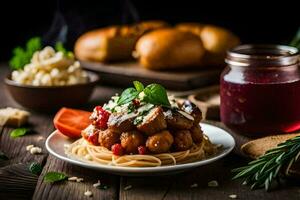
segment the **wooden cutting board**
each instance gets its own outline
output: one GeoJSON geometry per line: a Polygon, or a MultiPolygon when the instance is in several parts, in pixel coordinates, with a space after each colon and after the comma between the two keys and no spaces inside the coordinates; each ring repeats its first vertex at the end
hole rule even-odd
{"type": "Polygon", "coordinates": [[[156,71],[148,70],[142,67],[136,62],[132,61],[130,62],[108,63],[102,63],[81,61],[82,67],[89,70],[97,72],[100,74],[100,79],[102,83],[112,85],[126,87],[132,84],[132,81],[138,80],[146,84],[154,83],[158,83],[164,85],[167,89],[176,90],[185,90],[197,88],[219,82],[219,77],[222,69],[216,69],[205,67],[207,68],[195,69],[174,70],[170,71],[156,71]]]}
{"type": "MultiPolygon", "coordinates": [[[[223,129],[230,133],[233,137],[235,139],[236,145],[234,149],[234,153],[244,157],[249,158],[249,156],[247,156],[242,152],[241,147],[242,146],[247,143],[254,140],[253,139],[246,136],[241,135],[233,131],[221,122],[215,121],[211,121],[207,120],[203,122],[214,125],[223,129]]],[[[288,176],[291,178],[294,178],[300,180],[300,159],[298,159],[291,167],[288,172],[288,176]]],[[[299,134],[299,131],[296,133],[299,134]]]]}

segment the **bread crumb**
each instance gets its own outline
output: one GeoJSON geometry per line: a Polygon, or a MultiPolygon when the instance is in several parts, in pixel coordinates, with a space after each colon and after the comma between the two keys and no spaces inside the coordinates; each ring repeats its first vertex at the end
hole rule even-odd
{"type": "Polygon", "coordinates": [[[36,139],[38,142],[44,140],[44,137],[42,136],[37,137],[36,139]]]}
{"type": "Polygon", "coordinates": [[[99,179],[98,182],[93,184],[93,187],[97,188],[98,187],[102,184],[101,183],[99,179]]]}
{"type": "Polygon", "coordinates": [[[195,183],[189,186],[192,188],[195,188],[199,186],[197,185],[199,184],[195,183]]]}
{"type": "Polygon", "coordinates": [[[75,177],[72,177],[68,178],[68,181],[76,181],[78,178],[74,176],[75,177]]]}
{"type": "Polygon", "coordinates": [[[125,192],[126,190],[130,190],[132,187],[132,185],[126,185],[128,186],[124,187],[125,192]]]}
{"type": "Polygon", "coordinates": [[[219,185],[217,181],[215,180],[211,180],[213,181],[208,182],[208,187],[218,187],[219,185]]]}
{"type": "Polygon", "coordinates": [[[91,191],[87,190],[84,194],[85,196],[90,197],[93,195],[91,191]]]}
{"type": "Polygon", "coordinates": [[[30,149],[30,153],[33,154],[38,154],[42,152],[42,149],[39,147],[33,147],[30,149]]]}
{"type": "Polygon", "coordinates": [[[233,194],[229,195],[229,198],[234,199],[238,198],[237,197],[237,195],[236,194],[233,194]]]}
{"type": "Polygon", "coordinates": [[[29,151],[35,146],[31,144],[31,145],[26,146],[26,150],[29,151]]]}

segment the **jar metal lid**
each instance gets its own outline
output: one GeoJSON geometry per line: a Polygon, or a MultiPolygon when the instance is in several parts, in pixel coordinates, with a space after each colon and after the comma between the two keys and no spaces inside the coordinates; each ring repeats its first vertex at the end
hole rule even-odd
{"type": "Polygon", "coordinates": [[[299,52],[297,48],[289,46],[281,45],[255,45],[247,44],[245,45],[241,45],[236,47],[232,49],[227,52],[227,56],[225,62],[231,65],[242,66],[247,66],[252,65],[264,67],[271,66],[273,67],[278,66],[285,66],[297,64],[299,61],[299,52]]]}

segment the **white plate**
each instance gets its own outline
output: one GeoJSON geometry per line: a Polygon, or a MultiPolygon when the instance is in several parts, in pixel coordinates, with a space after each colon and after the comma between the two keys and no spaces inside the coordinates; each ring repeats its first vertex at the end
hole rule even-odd
{"type": "Polygon", "coordinates": [[[217,144],[221,144],[222,148],[220,152],[216,155],[207,159],[190,163],[174,165],[172,166],[146,167],[128,167],[112,166],[100,164],[92,164],[69,158],[64,152],[64,144],[70,144],[74,141],[69,139],[63,135],[55,131],[48,137],[45,144],[47,149],[50,153],[58,158],[67,162],[87,168],[93,169],[101,171],[120,175],[131,176],[154,175],[162,175],[176,173],[211,163],[225,156],[232,151],[235,145],[235,142],[233,138],[229,133],[222,129],[212,125],[201,123],[201,127],[203,131],[209,138],[212,143],[217,144]]]}

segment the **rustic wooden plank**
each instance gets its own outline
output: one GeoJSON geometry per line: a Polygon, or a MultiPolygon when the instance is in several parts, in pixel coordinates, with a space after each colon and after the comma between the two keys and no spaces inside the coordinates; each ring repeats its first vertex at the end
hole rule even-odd
{"type": "MultiPolygon", "coordinates": [[[[45,163],[48,153],[44,146],[47,135],[52,132],[53,128],[49,115],[45,114],[32,112],[32,114],[29,119],[29,126],[33,129],[32,133],[18,138],[10,138],[10,132],[14,129],[10,127],[0,127],[0,150],[3,151],[9,160],[0,162],[0,180],[1,184],[0,189],[0,200],[3,196],[8,199],[28,199],[32,197],[38,178],[38,176],[31,174],[28,170],[28,165],[33,162],[37,162],[41,164],[45,163]],[[43,154],[33,155],[26,151],[26,146],[32,144],[41,147],[43,150],[43,154]]],[[[4,84],[0,84],[0,89],[1,93],[0,98],[0,107],[6,107],[8,106],[20,108],[11,98],[5,89],[4,84]]],[[[6,66],[0,66],[1,71],[0,75],[1,81],[9,71],[6,66]]]]}
{"type": "Polygon", "coordinates": [[[42,163],[46,158],[48,153],[44,147],[45,140],[49,133],[53,132],[53,127],[49,120],[44,118],[40,116],[33,115],[30,119],[31,126],[33,130],[30,134],[17,138],[11,138],[10,133],[14,128],[4,128],[0,137],[0,149],[10,158],[8,162],[12,164],[14,163],[23,162],[36,161],[42,163]],[[35,155],[30,154],[30,152],[26,151],[26,146],[31,144],[43,148],[43,153],[35,155]]]}
{"type": "Polygon", "coordinates": [[[36,186],[36,184],[38,180],[38,175],[33,174],[29,171],[28,164],[24,164],[20,163],[21,164],[14,164],[6,166],[7,167],[0,168],[0,199],[30,199],[36,186]]]}
{"type": "Polygon", "coordinates": [[[230,199],[229,196],[233,194],[237,195],[238,199],[264,199],[268,200],[299,199],[299,185],[295,183],[274,191],[268,193],[263,190],[257,190],[251,191],[248,186],[241,186],[239,181],[231,181],[231,174],[230,170],[234,167],[239,166],[244,162],[239,157],[231,155],[225,159],[216,162],[184,173],[171,176],[147,177],[122,177],[120,187],[120,199],[125,200],[136,200],[146,198],[147,200],[162,199],[167,200],[188,199],[214,200],[217,199],[230,199]],[[208,187],[208,181],[216,180],[220,185],[217,187],[208,187]],[[124,188],[129,185],[133,187],[129,190],[124,190],[124,188]],[[192,188],[190,185],[196,184],[199,186],[192,188]]]}
{"type": "MultiPolygon", "coordinates": [[[[44,165],[48,156],[48,152],[45,148],[44,144],[47,137],[54,129],[52,121],[55,112],[51,113],[38,113],[30,110],[31,114],[29,121],[30,126],[34,130],[33,133],[22,137],[13,139],[8,135],[13,128],[5,127],[0,127],[0,149],[9,157],[9,161],[0,161],[0,172],[3,171],[4,175],[0,177],[1,182],[0,195],[10,199],[26,198],[27,199],[32,197],[37,181],[37,177],[25,176],[28,175],[28,164],[34,161],[44,165]],[[43,153],[38,155],[32,155],[24,149],[30,144],[41,147],[43,149],[43,153]],[[5,175],[7,170],[14,170],[16,165],[18,165],[18,173],[12,177],[8,177],[5,175]],[[30,187],[24,190],[22,187],[11,187],[12,185],[13,179],[17,179],[20,186],[28,185],[35,187],[30,187]],[[11,192],[7,192],[4,188],[11,188],[11,192]]],[[[120,91],[119,89],[112,89],[108,87],[97,87],[92,96],[90,103],[81,106],[83,109],[90,110],[96,105],[101,104],[109,99],[109,97],[120,91]]],[[[112,180],[105,181],[113,186],[107,191],[95,191],[95,196],[98,197],[110,199],[116,199],[118,194],[118,188],[119,182],[115,176],[112,180]]],[[[9,106],[13,107],[22,108],[16,104],[5,89],[3,84],[0,84],[0,91],[3,91],[4,95],[0,94],[0,107],[5,107],[9,106]]],[[[59,190],[63,189],[70,199],[76,199],[79,194],[68,188],[69,187],[60,186],[59,190]]],[[[91,177],[95,177],[95,171],[86,176],[80,171],[86,171],[82,168],[75,168],[75,173],[79,173],[77,175],[87,180],[91,177]]],[[[45,189],[47,192],[47,185],[39,184],[35,196],[40,196],[45,189]]],[[[48,160],[46,169],[50,166],[54,166],[59,161],[53,158],[48,160]]],[[[0,78],[2,80],[9,70],[5,67],[1,67],[0,78]]],[[[60,161],[59,166],[65,166],[64,162],[60,161]]],[[[72,166],[67,165],[67,168],[73,170],[72,166]]],[[[56,193],[61,195],[54,189],[52,194],[56,193]]],[[[110,179],[108,178],[104,175],[104,179],[110,179]]],[[[88,185],[93,189],[92,184],[88,185]]],[[[40,178],[42,184],[42,175],[40,178]]],[[[84,197],[83,193],[79,195],[84,197]]],[[[36,197],[38,199],[42,199],[37,197],[36,197]]]]}
{"type": "MultiPolygon", "coordinates": [[[[227,195],[235,194],[241,199],[299,199],[300,192],[299,187],[299,182],[290,182],[282,188],[268,193],[263,190],[250,191],[249,187],[240,185],[240,181],[231,181],[230,169],[245,164],[245,160],[236,156],[231,156],[212,164],[205,166],[180,174],[167,176],[151,177],[121,177],[121,184],[120,177],[103,173],[69,164],[48,155],[44,146],[45,139],[53,130],[52,120],[53,114],[33,113],[30,122],[36,133],[15,139],[10,138],[9,133],[12,129],[0,127],[0,149],[11,159],[8,161],[0,162],[0,199],[30,199],[33,194],[33,199],[131,199],[219,199],[229,199],[227,195]],[[47,184],[43,182],[43,175],[49,171],[60,171],[72,176],[84,177],[84,183],[69,182],[54,184],[47,184]],[[28,170],[28,163],[35,161],[45,164],[41,177],[31,174],[28,170]],[[33,144],[43,148],[43,154],[39,155],[32,155],[25,150],[25,146],[29,144],[33,144]],[[92,184],[97,182],[98,178],[103,183],[111,187],[107,190],[99,190],[92,187],[92,184]],[[221,186],[215,188],[207,187],[207,182],[212,180],[217,180],[221,186]],[[86,198],[83,193],[87,190],[91,190],[94,195],[92,198],[86,198]],[[199,186],[195,188],[189,187],[196,182],[199,186]],[[133,185],[130,190],[124,190],[129,185],[133,185]]],[[[91,109],[94,105],[103,103],[112,95],[120,90],[116,88],[104,87],[97,87],[89,104],[81,106],[86,109],[91,109]]],[[[11,98],[4,89],[3,84],[0,84],[0,107],[8,106],[19,107],[11,98]]],[[[0,78],[3,79],[4,75],[8,72],[7,68],[0,66],[0,78]]],[[[241,138],[233,134],[239,145],[248,139],[246,138],[241,138]]],[[[223,128],[222,124],[214,123],[223,128]]],[[[111,79],[111,82],[119,80],[111,79]]]]}
{"type": "Polygon", "coordinates": [[[79,199],[87,199],[87,198],[84,194],[85,191],[90,190],[93,194],[93,198],[88,198],[91,199],[99,199],[103,200],[108,199],[118,199],[119,181],[119,177],[112,175],[101,173],[101,172],[83,168],[61,161],[50,155],[45,166],[41,175],[39,178],[36,189],[34,194],[33,199],[41,199],[46,200],[61,199],[65,200],[70,199],[70,200],[79,199]],[[43,177],[45,173],[51,171],[55,171],[64,173],[70,177],[74,176],[84,178],[83,182],[79,183],[71,181],[67,181],[60,183],[49,184],[43,181],[43,177]],[[110,187],[106,190],[103,190],[92,187],[95,182],[96,184],[99,179],[102,183],[110,187]]]}
{"type": "Polygon", "coordinates": [[[133,80],[139,80],[147,84],[155,82],[163,85],[169,89],[179,90],[183,90],[195,88],[202,86],[207,85],[218,82],[220,74],[222,70],[217,68],[207,67],[201,67],[192,69],[188,69],[170,70],[160,71],[148,70],[142,67],[136,62],[126,62],[104,63],[90,62],[82,61],[81,63],[84,68],[97,72],[101,75],[101,80],[105,83],[112,85],[125,87],[131,84],[133,80]]]}

